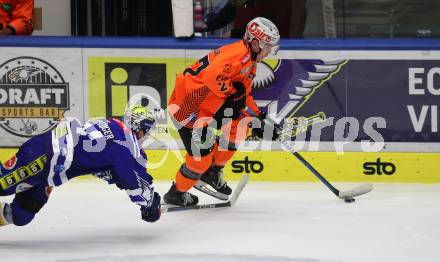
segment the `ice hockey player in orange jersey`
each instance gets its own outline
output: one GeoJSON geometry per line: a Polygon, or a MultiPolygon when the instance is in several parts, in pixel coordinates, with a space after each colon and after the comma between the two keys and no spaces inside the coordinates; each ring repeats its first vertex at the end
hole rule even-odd
{"type": "Polygon", "coordinates": [[[257,62],[261,61],[271,53],[276,54],[279,48],[278,44],[280,37],[277,27],[269,20],[261,17],[257,17],[248,23],[244,39],[214,50],[194,64],[190,66],[177,76],[174,89],[168,104],[168,110],[178,131],[187,152],[185,161],[176,173],[176,179],[169,190],[164,196],[164,201],[169,204],[182,206],[195,205],[199,202],[197,197],[187,191],[197,184],[209,185],[219,193],[226,197],[231,194],[231,189],[224,180],[222,169],[235,153],[238,144],[244,140],[248,124],[242,125],[240,119],[244,117],[243,109],[247,107],[257,114],[259,119],[263,120],[265,116],[258,108],[250,94],[252,81],[256,74],[257,62]],[[217,129],[221,130],[220,137],[214,134],[217,129]]]}

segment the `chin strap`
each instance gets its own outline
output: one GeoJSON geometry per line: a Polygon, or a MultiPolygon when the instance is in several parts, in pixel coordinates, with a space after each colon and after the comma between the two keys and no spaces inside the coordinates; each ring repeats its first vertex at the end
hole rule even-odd
{"type": "Polygon", "coordinates": [[[251,59],[252,61],[256,61],[258,56],[261,52],[262,48],[261,50],[261,47],[258,53],[253,51],[251,48],[251,59]]]}
{"type": "Polygon", "coordinates": [[[245,43],[250,52],[251,56],[251,60],[254,61],[256,61],[256,59],[259,53],[261,53],[261,49],[262,51],[261,47],[258,53],[253,51],[252,47],[250,42],[245,41],[245,43]]]}
{"type": "Polygon", "coordinates": [[[139,137],[139,133],[137,132],[133,132],[137,139],[140,144],[141,144],[147,139],[148,135],[146,132],[145,135],[141,137],[139,137]]]}

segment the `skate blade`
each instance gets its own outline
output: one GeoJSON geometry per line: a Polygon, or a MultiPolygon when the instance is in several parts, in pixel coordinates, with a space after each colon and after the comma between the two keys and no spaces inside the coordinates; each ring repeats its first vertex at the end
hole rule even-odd
{"type": "Polygon", "coordinates": [[[229,198],[229,196],[225,194],[212,190],[210,186],[201,180],[200,179],[194,187],[196,189],[202,192],[220,200],[227,201],[229,198]]]}

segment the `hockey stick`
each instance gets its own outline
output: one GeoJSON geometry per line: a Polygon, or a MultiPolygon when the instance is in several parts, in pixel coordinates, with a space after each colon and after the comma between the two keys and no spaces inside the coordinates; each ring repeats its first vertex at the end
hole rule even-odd
{"type": "MultiPolygon", "coordinates": [[[[363,184],[357,187],[350,190],[345,191],[341,191],[337,189],[329,182],[298,153],[294,149],[288,142],[285,137],[281,136],[281,140],[280,141],[284,147],[288,149],[294,156],[314,174],[319,180],[339,198],[345,200],[346,202],[350,202],[354,201],[354,197],[365,194],[371,191],[373,188],[372,184],[363,184]]],[[[251,116],[256,117],[255,113],[248,108],[246,108],[246,112],[250,114],[251,116]]],[[[275,125],[273,126],[278,129],[275,131],[282,133],[283,130],[275,125]]],[[[266,118],[266,119],[274,124],[276,123],[272,119],[266,118]]]]}
{"type": "Polygon", "coordinates": [[[297,152],[292,150],[294,149],[293,148],[291,149],[290,145],[284,141],[283,145],[299,160],[322,182],[339,198],[342,199],[351,199],[354,197],[365,194],[371,191],[373,188],[371,184],[363,184],[357,187],[350,190],[345,191],[341,191],[337,189],[330,183],[315,169],[297,152]]]}
{"type": "Polygon", "coordinates": [[[228,207],[233,207],[235,204],[237,200],[247,183],[249,179],[249,175],[248,174],[244,174],[235,189],[232,195],[230,200],[226,202],[209,204],[204,204],[189,206],[167,206],[165,205],[161,207],[161,211],[164,213],[169,212],[184,211],[188,210],[205,209],[219,208],[228,207]]]}

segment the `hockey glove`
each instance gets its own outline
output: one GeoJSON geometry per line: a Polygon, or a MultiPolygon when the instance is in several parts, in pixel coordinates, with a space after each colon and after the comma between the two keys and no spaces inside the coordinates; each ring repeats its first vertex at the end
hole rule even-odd
{"type": "Polygon", "coordinates": [[[220,114],[221,112],[222,114],[224,110],[228,108],[232,109],[232,116],[227,116],[230,117],[234,120],[238,119],[240,117],[241,111],[245,108],[246,102],[246,90],[245,86],[240,82],[236,81],[232,83],[233,87],[236,89],[236,93],[233,94],[229,96],[226,100],[224,104],[219,111],[221,110],[220,114]]]}
{"type": "Polygon", "coordinates": [[[161,198],[159,194],[156,192],[154,192],[153,202],[151,206],[149,207],[141,206],[141,211],[142,219],[148,222],[154,222],[160,219],[161,213],[161,206],[160,201],[161,203],[161,198]]]}
{"type": "Polygon", "coordinates": [[[262,112],[256,117],[260,120],[261,126],[261,128],[253,128],[252,131],[255,136],[262,139],[265,139],[264,134],[264,130],[269,129],[267,130],[272,130],[272,137],[269,137],[266,139],[271,140],[276,140],[279,138],[282,127],[278,124],[274,123],[274,122],[267,119],[266,120],[267,116],[264,112],[262,112]]]}

